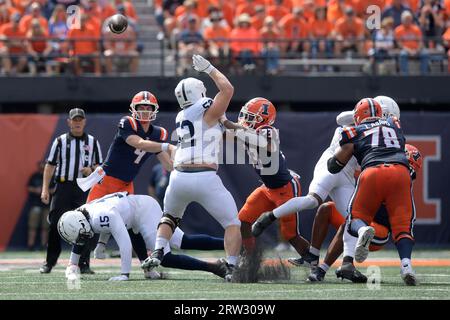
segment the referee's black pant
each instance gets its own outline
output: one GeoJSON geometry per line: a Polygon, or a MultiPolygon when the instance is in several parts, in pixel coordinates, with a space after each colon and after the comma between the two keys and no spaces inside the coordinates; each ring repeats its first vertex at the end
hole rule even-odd
{"type": "MultiPolygon", "coordinates": [[[[46,261],[49,266],[55,266],[61,252],[61,238],[57,229],[57,224],[61,216],[67,211],[74,210],[85,203],[89,192],[84,192],[80,189],[75,181],[68,181],[61,183],[57,183],[55,193],[52,198],[49,215],[49,223],[50,221],[49,231],[47,253],[46,261]]],[[[80,268],[84,268],[89,267],[90,255],[92,248],[95,244],[93,242],[83,247],[79,264],[80,268]]]]}

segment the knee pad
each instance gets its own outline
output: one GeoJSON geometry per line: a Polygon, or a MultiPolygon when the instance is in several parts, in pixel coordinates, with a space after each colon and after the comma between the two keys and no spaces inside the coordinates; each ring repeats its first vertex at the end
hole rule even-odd
{"type": "Polygon", "coordinates": [[[161,224],[167,224],[172,230],[172,232],[175,232],[175,230],[179,225],[181,219],[179,218],[174,217],[171,215],[167,213],[164,213],[158,225],[158,229],[161,224]]]}

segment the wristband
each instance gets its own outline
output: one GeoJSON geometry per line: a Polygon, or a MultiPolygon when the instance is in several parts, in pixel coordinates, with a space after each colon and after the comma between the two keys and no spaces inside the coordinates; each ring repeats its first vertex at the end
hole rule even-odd
{"type": "Polygon", "coordinates": [[[169,147],[169,143],[162,143],[161,146],[161,150],[164,151],[168,151],[169,147]]]}
{"type": "Polygon", "coordinates": [[[211,63],[210,65],[203,71],[209,75],[212,71],[216,69],[211,63]]]}

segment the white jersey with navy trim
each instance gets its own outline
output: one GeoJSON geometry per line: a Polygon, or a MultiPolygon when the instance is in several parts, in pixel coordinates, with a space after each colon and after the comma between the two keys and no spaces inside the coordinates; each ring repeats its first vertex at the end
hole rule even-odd
{"type": "Polygon", "coordinates": [[[219,164],[219,154],[221,147],[222,137],[224,130],[222,124],[218,123],[210,127],[203,119],[204,114],[214,101],[210,98],[205,97],[200,99],[190,107],[184,109],[177,114],[176,121],[176,130],[178,137],[178,147],[175,155],[174,162],[175,167],[181,164],[203,164],[201,163],[215,164],[219,164]]]}
{"type": "MultiPolygon", "coordinates": [[[[132,256],[132,244],[128,233],[128,229],[132,229],[134,233],[141,233],[146,245],[147,249],[152,250],[155,244],[158,224],[162,216],[162,211],[160,206],[156,200],[149,196],[141,195],[129,195],[125,192],[110,194],[82,206],[89,212],[90,219],[90,223],[94,232],[101,234],[111,234],[114,238],[119,247],[121,258],[121,273],[125,274],[130,273],[132,256]]],[[[176,248],[180,248],[183,235],[183,232],[177,228],[169,244],[176,248]]],[[[170,252],[170,246],[165,247],[165,253],[170,252]]]]}
{"type": "Polygon", "coordinates": [[[347,206],[354,190],[355,182],[354,174],[358,166],[356,158],[352,156],[350,160],[343,170],[337,174],[331,174],[328,170],[327,162],[335,154],[336,150],[340,147],[339,142],[341,137],[342,127],[338,127],[335,131],[329,147],[323,152],[314,169],[313,179],[309,187],[309,192],[317,194],[324,202],[329,195],[335,204],[338,211],[345,216],[347,215],[347,206]]]}

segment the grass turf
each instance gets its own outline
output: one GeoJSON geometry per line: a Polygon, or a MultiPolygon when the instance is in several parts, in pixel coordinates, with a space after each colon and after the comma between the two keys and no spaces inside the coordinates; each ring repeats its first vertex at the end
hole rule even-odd
{"type": "MultiPolygon", "coordinates": [[[[92,265],[97,274],[82,276],[79,290],[67,285],[64,275],[65,266],[61,264],[56,266],[50,274],[41,275],[38,270],[40,265],[37,261],[45,257],[43,252],[32,253],[24,252],[0,253],[0,299],[118,299],[221,299],[225,300],[244,299],[278,299],[282,300],[293,299],[395,299],[450,299],[450,267],[416,267],[415,270],[421,285],[414,287],[406,287],[400,277],[399,267],[381,267],[381,283],[379,289],[371,290],[364,284],[354,284],[335,278],[333,267],[328,273],[324,283],[310,283],[306,281],[307,269],[296,267],[291,267],[291,280],[277,283],[264,283],[248,284],[226,283],[221,279],[209,273],[174,269],[160,269],[168,274],[168,280],[145,280],[135,258],[130,282],[107,282],[107,278],[120,274],[120,258],[107,265],[96,263],[94,259],[92,265]]],[[[427,251],[415,251],[414,257],[438,259],[450,257],[448,251],[427,251]]],[[[218,257],[222,252],[204,252],[192,251],[187,253],[200,257],[218,257]]],[[[369,256],[377,258],[395,258],[395,251],[382,251],[369,256]]],[[[295,255],[292,253],[283,253],[283,258],[295,255]]],[[[67,258],[69,253],[64,252],[60,257],[67,258]]],[[[367,269],[361,266],[360,270],[365,273],[367,269]]],[[[268,256],[276,256],[270,252],[268,256]]]]}

